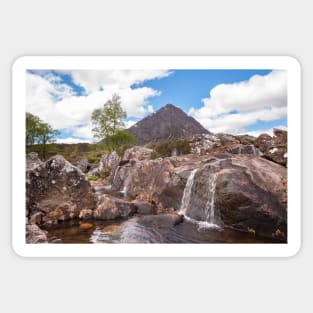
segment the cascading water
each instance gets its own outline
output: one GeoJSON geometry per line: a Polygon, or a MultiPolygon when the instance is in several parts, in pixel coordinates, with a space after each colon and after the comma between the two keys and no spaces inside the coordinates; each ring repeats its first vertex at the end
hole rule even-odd
{"type": "Polygon", "coordinates": [[[180,207],[179,213],[186,215],[186,212],[190,204],[191,193],[194,182],[194,177],[198,169],[194,169],[190,174],[187,180],[186,186],[184,190],[183,196],[181,204],[181,209],[180,207]]]}
{"type": "Polygon", "coordinates": [[[206,204],[205,213],[205,221],[209,223],[210,224],[214,224],[216,223],[215,214],[215,197],[216,181],[217,175],[218,174],[214,173],[209,176],[208,184],[209,188],[209,196],[208,200],[206,204]]]}
{"type": "Polygon", "coordinates": [[[120,168],[120,166],[117,166],[115,170],[112,182],[112,185],[115,185],[115,183],[114,183],[120,168]]]}

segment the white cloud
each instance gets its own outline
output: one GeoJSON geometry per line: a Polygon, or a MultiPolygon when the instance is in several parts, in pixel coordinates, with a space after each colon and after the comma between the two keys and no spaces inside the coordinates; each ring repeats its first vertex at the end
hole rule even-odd
{"type": "Polygon", "coordinates": [[[276,70],[264,76],[260,75],[255,75],[246,81],[230,84],[220,84],[216,86],[211,90],[209,98],[201,99],[204,105],[198,109],[191,108],[189,114],[199,121],[205,127],[211,131],[216,132],[221,132],[240,133],[247,126],[254,124],[258,121],[270,121],[285,118],[287,114],[287,71],[276,70]]]}
{"type": "Polygon", "coordinates": [[[87,94],[78,96],[74,93],[73,88],[69,85],[62,82],[61,77],[50,71],[40,71],[37,75],[33,73],[27,73],[27,92],[26,96],[27,102],[27,111],[39,116],[43,120],[49,123],[53,128],[60,129],[72,129],[74,136],[78,136],[84,138],[92,138],[90,122],[90,117],[93,110],[102,107],[105,102],[112,97],[113,93],[118,93],[121,97],[123,109],[127,112],[128,117],[142,117],[147,113],[153,112],[153,108],[149,102],[150,98],[160,95],[161,92],[148,87],[142,87],[138,85],[146,80],[161,78],[170,75],[170,72],[165,70],[138,70],[124,71],[120,70],[104,71],[91,70],[77,71],[66,71],[66,74],[71,75],[74,82],[86,89],[87,94]],[[132,87],[135,83],[136,87],[132,87]]]}
{"type": "Polygon", "coordinates": [[[91,70],[75,70],[71,71],[65,71],[73,77],[74,82],[78,85],[82,87],[89,93],[97,91],[100,87],[104,89],[108,88],[110,89],[115,88],[122,89],[127,88],[135,84],[139,84],[147,80],[166,77],[172,73],[167,70],[91,70]]]}
{"type": "Polygon", "coordinates": [[[66,138],[58,138],[56,141],[56,143],[75,144],[80,143],[90,143],[94,142],[92,140],[88,140],[83,138],[78,138],[68,137],[66,138]]]}

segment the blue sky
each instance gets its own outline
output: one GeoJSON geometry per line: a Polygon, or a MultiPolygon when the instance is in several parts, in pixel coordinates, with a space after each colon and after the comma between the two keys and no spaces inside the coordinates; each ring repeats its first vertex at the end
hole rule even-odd
{"type": "Polygon", "coordinates": [[[285,128],[287,124],[287,71],[255,70],[112,70],[66,70],[62,71],[48,70],[27,70],[27,111],[39,116],[43,120],[61,132],[57,142],[93,142],[93,137],[90,116],[93,110],[102,106],[114,93],[118,93],[122,100],[122,105],[128,116],[125,121],[128,127],[168,103],[178,106],[212,132],[224,132],[236,134],[247,133],[257,135],[262,132],[270,133],[273,127],[285,128]]]}

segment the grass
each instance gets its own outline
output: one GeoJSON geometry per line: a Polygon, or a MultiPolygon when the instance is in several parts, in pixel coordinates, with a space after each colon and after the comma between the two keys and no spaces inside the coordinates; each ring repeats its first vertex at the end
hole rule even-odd
{"type": "MultiPolygon", "coordinates": [[[[46,156],[45,160],[46,160],[55,155],[61,155],[72,164],[76,164],[78,160],[83,158],[87,159],[90,164],[98,164],[102,155],[108,153],[107,149],[105,148],[103,144],[99,143],[93,144],[86,143],[70,144],[61,144],[53,143],[46,145],[46,156]]],[[[26,153],[34,152],[38,153],[40,159],[44,161],[42,153],[42,145],[34,145],[26,147],[26,153]]]]}

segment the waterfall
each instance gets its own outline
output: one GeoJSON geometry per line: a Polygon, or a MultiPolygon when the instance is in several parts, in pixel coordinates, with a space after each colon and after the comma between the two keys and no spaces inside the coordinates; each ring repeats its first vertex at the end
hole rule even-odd
{"type": "Polygon", "coordinates": [[[114,182],[116,178],[120,168],[120,166],[117,166],[115,170],[112,182],[112,185],[115,185],[114,182]]]}
{"type": "Polygon", "coordinates": [[[240,145],[238,149],[238,154],[241,154],[242,152],[242,146],[240,145]]]}
{"type": "Polygon", "coordinates": [[[209,176],[208,184],[209,188],[209,196],[208,200],[206,204],[205,211],[205,221],[211,224],[214,224],[215,222],[215,195],[216,183],[217,173],[214,173],[209,176]]]}
{"type": "Polygon", "coordinates": [[[181,205],[181,207],[179,211],[180,213],[185,215],[186,211],[187,210],[190,203],[191,195],[192,188],[194,183],[194,176],[198,169],[194,169],[190,174],[187,181],[184,191],[182,200],[181,205]]]}
{"type": "Polygon", "coordinates": [[[258,155],[257,151],[254,145],[251,145],[252,150],[253,154],[254,155],[258,155]]]}

